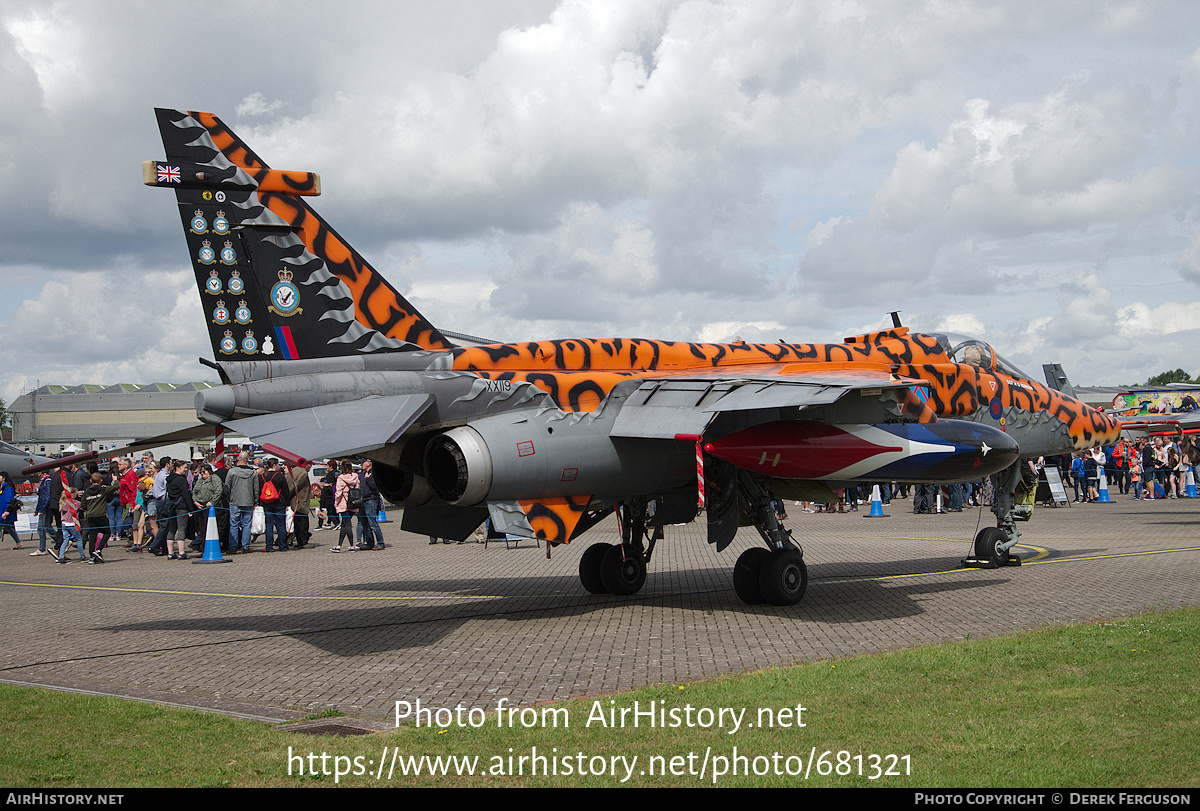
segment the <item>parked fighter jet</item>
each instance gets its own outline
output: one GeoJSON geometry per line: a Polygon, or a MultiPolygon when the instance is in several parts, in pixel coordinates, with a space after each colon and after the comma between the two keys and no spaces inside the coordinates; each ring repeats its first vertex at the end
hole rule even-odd
{"type": "MultiPolygon", "coordinates": [[[[557,340],[455,347],[303,201],[321,190],[315,173],[274,171],[212,114],[158,109],[157,115],[167,158],[144,163],[144,183],[174,189],[222,383],[196,395],[200,420],[235,431],[288,458],[371,457],[385,498],[404,505],[404,530],[462,540],[489,516],[496,530],[568,543],[615,510],[623,543],[593,545],[581,556],[580,581],[592,593],[632,594],[642,587],[655,542],[665,526],[693,521],[705,510],[709,542],[725,549],[742,521],[756,525],[765,545],[738,558],[733,581],[744,601],[794,605],[803,596],[808,578],[800,547],[776,520],[771,497],[836,500],[828,488],[874,481],[956,482],[1012,470],[1018,457],[1089,447],[1116,437],[1116,423],[1069,397],[1029,380],[982,342],[948,336],[912,334],[902,325],[831,344],[709,344],[621,338],[557,340]]],[[[976,552],[1006,563],[1016,531],[981,532],[976,552]]]]}
{"type": "Polygon", "coordinates": [[[24,473],[25,468],[36,464],[52,462],[50,459],[28,453],[9,443],[0,441],[0,468],[14,481],[18,481],[30,474],[24,473]]]}

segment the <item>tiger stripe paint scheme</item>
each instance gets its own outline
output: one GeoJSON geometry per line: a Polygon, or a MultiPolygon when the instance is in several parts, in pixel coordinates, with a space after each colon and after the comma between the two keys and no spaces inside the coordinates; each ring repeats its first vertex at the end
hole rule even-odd
{"type": "MultiPolygon", "coordinates": [[[[437,523],[449,521],[461,536],[489,515],[504,529],[540,538],[551,544],[569,542],[611,509],[627,510],[621,525],[649,526],[649,504],[656,504],[658,526],[695,519],[696,489],[734,485],[727,470],[722,481],[697,481],[695,446],[783,418],[868,427],[891,422],[963,421],[955,453],[966,449],[977,468],[992,449],[1006,447],[985,463],[998,472],[1016,457],[1060,453],[1116,440],[1118,422],[1061,393],[1011,372],[985,343],[969,342],[975,356],[959,358],[946,335],[917,334],[899,326],[831,343],[692,343],[632,338],[566,339],[455,347],[302,199],[321,193],[318,174],[273,170],[215,115],[160,109],[156,112],[167,159],[143,164],[144,183],[174,189],[218,367],[226,384],[197,394],[197,414],[206,423],[288,438],[290,454],[356,452],[372,457],[405,504],[405,529],[444,536],[437,523]],[[335,431],[316,443],[305,436],[315,430],[335,431]]],[[[722,549],[730,516],[727,497],[721,518],[709,513],[709,540],[722,549]]],[[[775,527],[759,529],[780,554],[789,544],[775,527]]],[[[738,478],[739,493],[758,488],[738,478]]]]}
{"type": "MultiPolygon", "coordinates": [[[[146,185],[175,187],[202,299],[215,264],[200,257],[204,238],[187,227],[197,213],[210,223],[219,214],[229,220],[237,269],[248,282],[246,293],[254,318],[275,327],[291,326],[299,358],[330,357],[355,351],[414,348],[449,349],[452,345],[301,198],[321,193],[318,175],[312,173],[272,170],[214,114],[156,109],[167,159],[156,164],[182,170],[179,181],[163,181],[154,173],[143,171],[146,185]],[[307,311],[285,316],[270,310],[271,292],[284,268],[296,274],[301,297],[307,301],[307,311]],[[329,301],[345,302],[336,312],[325,307],[329,301]]],[[[230,330],[237,346],[232,352],[223,347],[224,327],[220,325],[209,330],[215,354],[236,361],[261,356],[261,349],[246,352],[236,328],[230,330]]]]}
{"type": "MultiPolygon", "coordinates": [[[[528,381],[549,394],[564,411],[591,411],[599,406],[617,383],[625,379],[705,370],[791,376],[843,370],[870,371],[926,384],[931,412],[943,418],[983,418],[996,398],[1008,415],[1004,421],[1028,419],[1026,415],[1045,411],[1065,425],[1075,450],[1115,441],[1116,421],[1032,380],[1017,380],[998,372],[952,363],[935,336],[911,334],[903,327],[852,337],[839,344],[719,344],[619,338],[554,340],[455,348],[299,197],[319,193],[319,179],[314,173],[273,170],[214,114],[159,109],[157,113],[168,158],[185,158],[212,167],[221,179],[176,184],[183,214],[188,217],[197,189],[228,188],[230,194],[244,187],[246,181],[215,160],[217,153],[252,180],[259,203],[301,238],[306,252],[321,262],[352,299],[354,321],[367,331],[401,342],[362,346],[321,343],[314,352],[313,341],[298,341],[297,358],[410,348],[451,351],[452,369],[473,372],[487,379],[528,381]]],[[[312,319],[289,325],[296,338],[310,333],[312,319]]],[[[270,274],[254,267],[266,289],[274,282],[270,274]]],[[[198,282],[204,282],[209,268],[196,264],[198,282]]],[[[216,210],[222,204],[202,199],[200,203],[216,210]]],[[[270,319],[264,307],[257,307],[256,316],[270,319]]],[[[241,353],[222,353],[237,361],[241,353]]]]}
{"type": "Polygon", "coordinates": [[[1071,439],[1070,448],[1027,448],[1030,456],[1084,449],[1117,441],[1120,429],[1118,420],[1042,384],[987,368],[953,362],[935,336],[914,334],[905,327],[847,338],[843,344],[719,344],[671,342],[640,339],[569,339],[453,349],[453,368],[493,379],[526,380],[548,392],[565,411],[592,410],[626,376],[650,377],[685,374],[734,372],[762,376],[796,376],[835,373],[871,373],[924,385],[929,394],[928,407],[936,416],[1000,423],[1000,419],[990,419],[991,403],[1000,401],[1005,424],[1026,423],[1042,413],[1058,421],[1071,439]],[[580,395],[587,390],[597,396],[586,400],[580,395]]]}

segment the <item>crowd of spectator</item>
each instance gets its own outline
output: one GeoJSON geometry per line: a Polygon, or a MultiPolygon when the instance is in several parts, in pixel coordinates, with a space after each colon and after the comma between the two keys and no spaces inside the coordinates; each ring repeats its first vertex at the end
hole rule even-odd
{"type": "MultiPolygon", "coordinates": [[[[1114,445],[1099,447],[1086,451],[1025,461],[1025,487],[1032,493],[1036,491],[1039,471],[1046,467],[1058,468],[1070,502],[1083,504],[1103,501],[1102,489],[1114,494],[1143,500],[1172,499],[1186,496],[1189,479],[1194,489],[1200,475],[1200,441],[1191,436],[1176,438],[1158,436],[1133,440],[1123,438],[1114,445]]],[[[878,483],[882,505],[890,505],[893,499],[913,498],[913,513],[920,514],[961,512],[964,506],[986,506],[991,504],[991,484],[987,478],[975,482],[909,485],[895,482],[878,483]]],[[[804,513],[835,513],[858,512],[860,503],[870,499],[876,485],[861,485],[832,490],[835,500],[827,502],[798,502],[804,513]]],[[[782,501],[776,500],[777,513],[783,517],[782,501]]]]}
{"type": "Polygon", "coordinates": [[[1045,460],[1059,468],[1065,484],[1070,484],[1074,491],[1073,502],[1088,503],[1102,500],[1100,490],[1104,489],[1117,494],[1145,500],[1172,499],[1185,496],[1189,480],[1194,488],[1200,460],[1200,444],[1193,436],[1175,437],[1156,436],[1152,438],[1144,437],[1132,441],[1123,438],[1117,444],[1045,460]]]}
{"type": "MultiPolygon", "coordinates": [[[[76,545],[79,560],[92,564],[104,563],[104,552],[114,538],[123,540],[125,549],[184,561],[204,549],[210,509],[215,516],[221,553],[235,555],[251,553],[257,536],[265,537],[262,553],[304,548],[316,530],[339,530],[334,552],[381,549],[385,546],[377,518],[383,501],[368,459],[358,471],[350,460],[330,460],[324,477],[314,482],[308,465],[285,463],[273,458],[252,458],[246,450],[220,460],[155,458],[147,451],[140,459],[116,459],[103,468],[93,460],[43,473],[36,490],[37,548],[31,556],[50,555],[63,564],[71,562],[70,547],[76,545]],[[256,511],[263,526],[255,526],[256,511]]],[[[1057,468],[1074,504],[1111,500],[1111,493],[1136,499],[1173,499],[1194,493],[1200,467],[1200,443],[1192,436],[1122,439],[1114,445],[1026,462],[1026,487],[1036,489],[1039,468],[1057,468]]],[[[961,512],[964,506],[983,506],[992,503],[989,480],[975,482],[913,485],[886,481],[878,484],[882,505],[912,495],[914,514],[961,512]]],[[[873,497],[873,484],[836,489],[830,502],[799,502],[805,513],[858,512],[858,504],[873,497]]],[[[0,539],[10,535],[17,550],[23,547],[14,525],[19,500],[9,476],[0,471],[0,539]]],[[[786,515],[782,500],[775,500],[779,518],[786,515]]]]}
{"type": "MultiPolygon", "coordinates": [[[[238,555],[252,552],[259,535],[265,540],[261,552],[282,552],[306,547],[316,530],[339,528],[341,532],[335,552],[385,548],[377,520],[382,500],[369,460],[358,471],[350,460],[330,461],[324,478],[310,477],[311,465],[254,457],[245,451],[219,459],[156,459],[148,451],[138,460],[123,457],[104,466],[95,461],[67,465],[43,473],[37,487],[34,509],[38,547],[31,556],[50,555],[62,565],[77,560],[100,565],[110,545],[122,542],[130,553],[147,553],[173,560],[187,560],[205,550],[210,514],[215,518],[217,540],[222,554],[238,555]],[[70,547],[76,546],[77,558],[70,557],[70,547]]],[[[0,473],[0,534],[10,534],[18,550],[23,547],[12,523],[16,512],[15,491],[6,476],[0,473]]]]}
{"type": "Polygon", "coordinates": [[[878,486],[881,505],[890,505],[896,500],[913,499],[913,513],[920,514],[961,512],[965,506],[976,506],[990,503],[990,483],[986,479],[973,482],[939,484],[911,484],[899,482],[884,482],[840,488],[831,491],[836,500],[828,502],[798,502],[804,513],[838,513],[859,512],[861,504],[870,503],[878,486]]]}

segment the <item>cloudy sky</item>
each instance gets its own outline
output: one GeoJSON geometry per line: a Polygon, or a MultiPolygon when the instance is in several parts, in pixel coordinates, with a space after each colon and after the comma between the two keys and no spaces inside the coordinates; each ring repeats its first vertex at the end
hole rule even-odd
{"type": "Polygon", "coordinates": [[[141,184],[140,162],[162,156],[153,106],[216,112],[273,167],[320,172],[324,192],[314,206],[431,320],[442,328],[505,340],[619,335],[687,340],[834,340],[889,323],[890,309],[916,330],[951,329],[983,337],[1022,369],[1060,361],[1077,385],[1122,385],[1177,367],[1200,374],[1200,4],[1182,1],[1012,0],[1005,2],[622,0],[443,0],[439,2],[0,2],[0,395],[8,401],[42,383],[187,381],[212,377],[195,359],[211,354],[172,195],[141,184]]]}

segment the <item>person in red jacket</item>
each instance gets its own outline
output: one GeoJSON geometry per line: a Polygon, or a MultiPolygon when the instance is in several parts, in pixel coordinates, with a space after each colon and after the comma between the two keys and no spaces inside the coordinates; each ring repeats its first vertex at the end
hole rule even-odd
{"type": "MultiPolygon", "coordinates": [[[[121,518],[118,527],[114,530],[115,534],[122,534],[127,527],[132,528],[137,507],[137,493],[138,477],[132,466],[132,461],[128,458],[122,458],[118,461],[119,483],[119,501],[121,508],[121,518]]],[[[131,537],[126,544],[126,548],[133,546],[133,541],[131,537]]]]}

